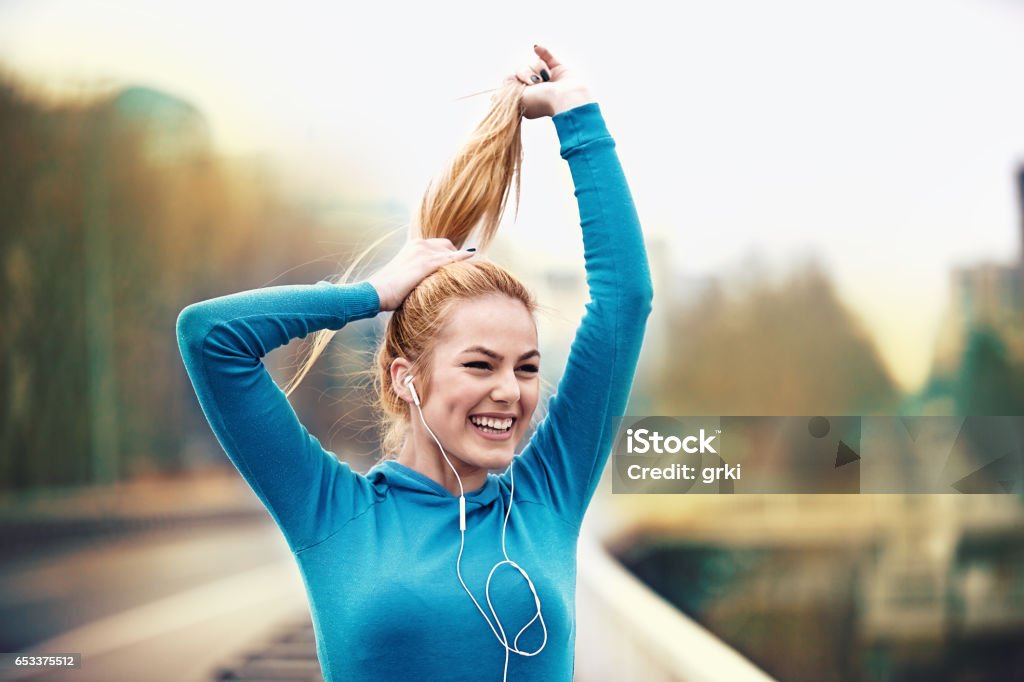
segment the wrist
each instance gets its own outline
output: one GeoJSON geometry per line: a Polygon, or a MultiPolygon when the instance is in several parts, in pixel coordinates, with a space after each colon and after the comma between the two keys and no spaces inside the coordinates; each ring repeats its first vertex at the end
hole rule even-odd
{"type": "Polygon", "coordinates": [[[585,104],[597,101],[586,87],[578,87],[561,94],[553,101],[552,112],[552,116],[585,104]]]}
{"type": "Polygon", "coordinates": [[[365,280],[376,292],[379,304],[379,307],[382,312],[393,309],[391,305],[389,292],[386,286],[381,282],[372,277],[365,280]]]}

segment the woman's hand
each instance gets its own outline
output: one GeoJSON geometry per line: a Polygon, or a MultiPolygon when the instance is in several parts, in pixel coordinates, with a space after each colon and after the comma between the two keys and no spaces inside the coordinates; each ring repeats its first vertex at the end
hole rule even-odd
{"type": "Polygon", "coordinates": [[[394,258],[366,280],[377,290],[381,311],[395,310],[417,284],[440,267],[446,264],[467,259],[475,255],[475,251],[456,250],[451,240],[442,238],[414,239],[406,243],[394,258]]]}
{"type": "Polygon", "coordinates": [[[523,93],[522,100],[524,108],[523,116],[528,119],[554,115],[594,100],[578,75],[574,70],[558,61],[547,48],[535,44],[534,50],[540,60],[531,65],[525,66],[504,80],[517,80],[527,86],[523,93]]]}

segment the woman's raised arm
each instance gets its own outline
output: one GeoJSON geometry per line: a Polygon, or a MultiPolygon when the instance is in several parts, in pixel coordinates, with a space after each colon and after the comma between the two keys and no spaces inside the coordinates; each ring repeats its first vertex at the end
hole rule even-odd
{"type": "Polygon", "coordinates": [[[295,552],[316,543],[372,504],[373,493],[367,481],[326,451],[300,422],[286,397],[270,377],[261,359],[272,350],[321,329],[338,330],[351,321],[374,316],[382,310],[394,310],[416,284],[443,264],[473,257],[473,252],[456,250],[448,239],[409,240],[389,262],[363,282],[340,286],[323,280],[317,284],[268,287],[217,298],[187,306],[177,319],[177,337],[185,366],[205,415],[227,455],[270,512],[295,552]]]}
{"type": "Polygon", "coordinates": [[[516,489],[539,498],[572,524],[579,524],[596,488],[611,449],[613,417],[622,415],[626,407],[652,301],[652,286],[640,223],[615,147],[597,103],[590,101],[556,113],[553,118],[560,142],[560,154],[569,163],[579,207],[590,301],[571,347],[565,371],[548,406],[549,411],[515,466],[516,489]]]}
{"type": "Polygon", "coordinates": [[[381,307],[376,289],[368,282],[342,286],[323,281],[314,285],[275,286],[243,292],[188,305],[177,318],[177,336],[182,358],[202,408],[216,436],[227,455],[269,511],[295,552],[317,543],[370,504],[371,490],[365,479],[323,449],[319,441],[300,422],[287,399],[267,371],[261,359],[272,350],[320,329],[339,329],[351,321],[376,315],[381,307]]]}

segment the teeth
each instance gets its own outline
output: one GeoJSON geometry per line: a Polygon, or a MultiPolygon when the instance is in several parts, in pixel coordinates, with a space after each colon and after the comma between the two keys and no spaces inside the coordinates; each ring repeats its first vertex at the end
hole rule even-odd
{"type": "Polygon", "coordinates": [[[512,418],[497,419],[489,417],[484,417],[475,416],[470,417],[470,421],[479,426],[499,431],[505,431],[510,428],[513,422],[512,418]]]}

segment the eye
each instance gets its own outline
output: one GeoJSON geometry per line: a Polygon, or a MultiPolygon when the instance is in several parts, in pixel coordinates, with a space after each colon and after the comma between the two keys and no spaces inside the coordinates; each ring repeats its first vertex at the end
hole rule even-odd
{"type": "Polygon", "coordinates": [[[472,362],[464,363],[463,366],[468,368],[488,370],[491,369],[491,365],[487,362],[483,361],[474,361],[472,362]]]}
{"type": "Polygon", "coordinates": [[[534,364],[528,364],[520,366],[519,371],[530,373],[535,373],[539,372],[539,367],[534,364]]]}

